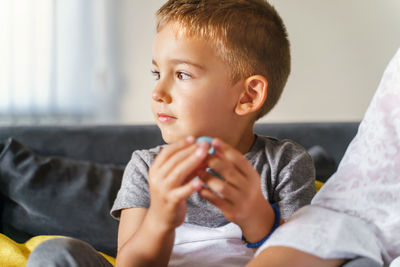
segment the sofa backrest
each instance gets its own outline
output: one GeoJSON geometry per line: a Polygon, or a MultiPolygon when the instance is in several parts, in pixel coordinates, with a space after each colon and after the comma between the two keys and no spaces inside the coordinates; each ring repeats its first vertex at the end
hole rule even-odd
{"type": "MultiPolygon", "coordinates": [[[[0,126],[0,143],[11,136],[40,155],[47,156],[59,156],[110,164],[125,165],[129,160],[134,150],[153,147],[164,143],[157,125],[135,125],[131,126],[123,125],[108,125],[104,126],[0,126]]],[[[279,139],[291,139],[308,149],[313,146],[318,145],[325,149],[338,163],[342,157],[349,143],[356,134],[359,122],[328,122],[326,123],[261,123],[255,125],[255,132],[264,135],[275,137],[279,139]]]]}
{"type": "Polygon", "coordinates": [[[120,165],[125,165],[129,160],[133,151],[139,149],[149,148],[163,143],[160,132],[156,125],[144,125],[124,126],[109,125],[105,126],[14,126],[0,127],[0,142],[10,137],[14,138],[38,154],[44,156],[60,156],[80,160],[85,160],[100,163],[106,163],[120,165]]]}
{"type": "Polygon", "coordinates": [[[319,122],[317,123],[276,123],[270,124],[264,123],[255,125],[255,132],[268,136],[276,137],[279,139],[290,139],[298,143],[308,150],[314,146],[321,146],[335,161],[337,165],[343,156],[349,144],[358,131],[359,122],[319,122]]]}

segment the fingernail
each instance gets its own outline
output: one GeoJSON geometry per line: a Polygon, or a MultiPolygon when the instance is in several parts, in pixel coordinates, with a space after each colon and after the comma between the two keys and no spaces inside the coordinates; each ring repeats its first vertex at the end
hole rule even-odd
{"type": "Polygon", "coordinates": [[[214,193],[219,197],[223,199],[224,197],[224,195],[220,193],[216,192],[214,193]]]}
{"type": "Polygon", "coordinates": [[[210,145],[206,142],[199,142],[201,143],[197,143],[197,144],[199,147],[208,148],[210,145]]]}
{"type": "Polygon", "coordinates": [[[216,139],[213,139],[212,146],[216,147],[220,147],[221,143],[220,140],[216,139]]]}
{"type": "Polygon", "coordinates": [[[192,184],[193,188],[200,189],[202,188],[202,181],[198,178],[196,178],[192,180],[192,184]]]}
{"type": "Polygon", "coordinates": [[[202,136],[196,139],[196,143],[201,143],[199,144],[206,143],[207,143],[209,148],[208,153],[212,155],[213,154],[215,153],[215,150],[213,146],[212,147],[213,138],[211,137],[206,136],[202,136]]]}
{"type": "Polygon", "coordinates": [[[205,154],[205,152],[203,148],[199,147],[200,148],[197,148],[196,152],[196,156],[201,157],[205,154]]]}
{"type": "Polygon", "coordinates": [[[194,142],[195,139],[194,136],[188,136],[186,139],[187,142],[190,143],[194,142]]]}

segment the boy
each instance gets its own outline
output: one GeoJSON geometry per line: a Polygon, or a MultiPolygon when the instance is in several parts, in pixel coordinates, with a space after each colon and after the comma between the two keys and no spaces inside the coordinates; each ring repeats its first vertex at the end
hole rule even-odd
{"type": "MultiPolygon", "coordinates": [[[[245,266],[254,255],[253,249],[261,245],[281,222],[280,213],[285,220],[297,209],[309,203],[315,192],[314,181],[315,172],[311,158],[305,150],[292,142],[254,135],[253,126],[256,120],[269,112],[278,101],[290,71],[290,54],[286,31],[278,13],[264,0],[177,0],[167,2],[157,13],[157,33],[154,44],[153,72],[157,81],[152,96],[152,109],[163,138],[168,145],[134,152],[126,168],[121,187],[111,212],[113,216],[120,219],[118,238],[117,266],[245,266]],[[194,142],[200,136],[210,136],[215,154],[208,154],[211,145],[206,142],[194,142]]],[[[87,249],[81,248],[80,255],[85,254],[85,259],[92,258],[100,265],[101,257],[97,257],[87,249]]],[[[66,239],[54,241],[63,248],[66,239]]],[[[80,258],[70,251],[68,258],[80,258]]]]}
{"type": "Polygon", "coordinates": [[[268,112],[276,103],[286,82],[290,69],[289,44],[284,26],[276,11],[267,3],[261,0],[215,0],[209,1],[178,0],[167,2],[157,13],[157,33],[154,43],[153,73],[158,81],[152,95],[152,109],[163,138],[168,145],[135,152],[125,171],[123,181],[112,211],[113,216],[120,219],[118,245],[117,266],[243,266],[252,258],[254,248],[262,244],[279,218],[279,209],[274,211],[268,201],[278,204],[283,218],[287,218],[296,210],[310,201],[315,192],[313,162],[305,150],[291,142],[253,135],[253,126],[256,120],[268,112]],[[213,155],[208,154],[210,147],[206,142],[195,143],[195,139],[201,136],[213,136],[212,146],[217,152],[213,155]],[[242,236],[249,246],[242,244],[242,236]]]}

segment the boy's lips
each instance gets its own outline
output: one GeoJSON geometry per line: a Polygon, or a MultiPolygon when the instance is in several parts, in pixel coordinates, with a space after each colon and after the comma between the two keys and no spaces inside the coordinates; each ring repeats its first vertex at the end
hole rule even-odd
{"type": "Polygon", "coordinates": [[[177,118],[173,116],[163,113],[157,113],[158,120],[161,122],[171,122],[176,120],[177,118]]]}

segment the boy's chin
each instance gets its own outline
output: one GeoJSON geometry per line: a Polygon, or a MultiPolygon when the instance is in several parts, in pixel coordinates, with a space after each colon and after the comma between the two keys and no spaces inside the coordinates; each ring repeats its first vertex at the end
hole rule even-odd
{"type": "Polygon", "coordinates": [[[165,137],[164,138],[164,134],[162,138],[163,138],[163,139],[166,144],[170,144],[176,142],[176,140],[174,139],[169,138],[165,137]]]}
{"type": "Polygon", "coordinates": [[[210,135],[201,132],[187,131],[180,131],[176,128],[168,127],[160,127],[159,125],[160,132],[161,130],[162,137],[165,143],[170,144],[171,144],[184,139],[188,137],[189,136],[197,137],[204,136],[208,136],[210,135]]]}
{"type": "Polygon", "coordinates": [[[161,131],[162,137],[165,143],[169,144],[174,143],[183,138],[178,134],[176,132],[174,133],[170,131],[161,129],[161,131]]]}
{"type": "Polygon", "coordinates": [[[163,139],[165,143],[170,144],[177,142],[186,138],[191,135],[195,137],[196,137],[196,135],[189,133],[177,133],[176,131],[174,132],[165,131],[161,130],[162,136],[163,139]]]}

